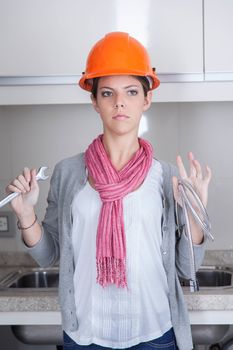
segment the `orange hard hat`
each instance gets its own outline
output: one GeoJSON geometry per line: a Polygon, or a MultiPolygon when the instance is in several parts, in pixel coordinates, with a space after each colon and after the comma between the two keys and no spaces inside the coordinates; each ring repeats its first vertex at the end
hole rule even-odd
{"type": "Polygon", "coordinates": [[[87,58],[86,69],[82,74],[82,76],[79,82],[80,87],[90,92],[92,88],[92,79],[98,77],[113,75],[130,75],[143,76],[147,77],[150,83],[150,90],[154,89],[159,86],[160,82],[155,73],[155,69],[151,67],[149,56],[144,46],[138,41],[127,33],[121,32],[112,32],[107,34],[93,46],[87,58]]]}

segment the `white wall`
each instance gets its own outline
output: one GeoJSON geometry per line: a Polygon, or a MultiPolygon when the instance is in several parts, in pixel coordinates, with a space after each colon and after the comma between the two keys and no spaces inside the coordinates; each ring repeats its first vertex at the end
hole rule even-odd
{"type": "MultiPolygon", "coordinates": [[[[188,151],[192,150],[198,159],[204,164],[208,162],[213,172],[213,180],[210,187],[209,210],[216,242],[208,244],[208,249],[232,249],[233,243],[231,220],[232,215],[231,200],[233,196],[233,158],[231,154],[233,147],[233,102],[224,102],[198,103],[166,103],[154,104],[144,118],[144,127],[148,126],[148,130],[143,136],[151,141],[155,150],[155,156],[164,160],[174,163],[178,152],[185,158],[188,151]]],[[[63,158],[84,150],[94,137],[101,132],[101,124],[98,117],[92,109],[91,105],[51,105],[49,106],[12,106],[0,107],[0,195],[3,196],[6,184],[20,172],[25,165],[31,167],[35,166],[48,165],[51,173],[56,162],[63,158]]],[[[37,209],[39,219],[43,217],[46,205],[46,197],[50,181],[40,184],[41,194],[37,209]]],[[[0,250],[18,250],[22,249],[19,238],[6,239],[1,237],[0,250]]]]}

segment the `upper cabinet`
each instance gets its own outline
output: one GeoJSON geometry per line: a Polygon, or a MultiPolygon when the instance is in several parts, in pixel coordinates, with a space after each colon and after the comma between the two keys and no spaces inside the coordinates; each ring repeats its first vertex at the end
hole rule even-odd
{"type": "Polygon", "coordinates": [[[0,75],[5,76],[15,76],[19,77],[80,74],[83,69],[84,61],[85,47],[91,38],[85,34],[91,31],[96,32],[87,25],[89,16],[92,11],[87,6],[88,0],[84,9],[82,9],[82,1],[40,0],[9,0],[2,3],[0,17],[1,28],[0,33],[1,50],[0,61],[0,75]]]}
{"type": "Polygon", "coordinates": [[[205,0],[204,5],[204,22],[205,44],[205,66],[206,80],[233,80],[233,0],[205,0]]]}
{"type": "MultiPolygon", "coordinates": [[[[206,100],[219,98],[218,85],[211,85],[211,96],[206,92],[208,87],[205,82],[205,72],[219,71],[232,71],[232,48],[229,31],[232,31],[233,25],[230,20],[233,8],[232,0],[206,0],[203,7],[203,0],[103,0],[99,1],[85,0],[9,0],[2,3],[0,14],[0,40],[1,44],[0,67],[0,104],[83,103],[90,102],[89,95],[77,86],[77,82],[85,68],[85,60],[92,45],[109,31],[125,31],[137,38],[145,45],[149,52],[152,64],[156,69],[162,84],[154,95],[153,101],[185,101],[206,100]],[[219,43],[216,47],[216,37],[219,43]],[[224,41],[228,36],[229,40],[224,41]]],[[[233,96],[229,95],[221,88],[224,98],[233,100],[233,96]]]]}
{"type": "Polygon", "coordinates": [[[125,31],[136,37],[148,48],[153,65],[157,67],[158,73],[202,73],[203,69],[202,21],[202,0],[118,0],[102,0],[98,2],[83,0],[53,0],[47,1],[39,0],[9,0],[4,2],[0,15],[1,28],[0,35],[1,48],[0,63],[0,76],[17,76],[80,75],[84,69],[87,55],[92,45],[106,33],[112,31],[125,31]]]}
{"type": "Polygon", "coordinates": [[[168,0],[157,0],[150,2],[150,11],[148,17],[147,33],[148,37],[148,47],[152,62],[156,65],[158,74],[160,75],[161,81],[188,81],[199,80],[200,76],[203,72],[203,41],[202,18],[202,0],[178,0],[174,1],[168,0]]]}

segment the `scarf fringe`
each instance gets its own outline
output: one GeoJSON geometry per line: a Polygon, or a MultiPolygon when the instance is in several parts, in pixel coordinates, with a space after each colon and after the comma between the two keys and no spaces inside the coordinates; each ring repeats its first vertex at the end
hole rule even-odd
{"type": "Polygon", "coordinates": [[[126,274],[126,264],[125,259],[121,259],[112,257],[102,257],[97,259],[96,263],[97,267],[97,283],[98,283],[103,287],[105,287],[111,284],[115,284],[118,287],[123,287],[121,288],[127,287],[126,274]]]}

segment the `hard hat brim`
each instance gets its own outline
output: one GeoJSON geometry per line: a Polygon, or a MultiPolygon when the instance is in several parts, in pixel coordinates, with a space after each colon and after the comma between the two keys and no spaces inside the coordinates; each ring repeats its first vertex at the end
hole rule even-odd
{"type": "Polygon", "coordinates": [[[92,79],[94,78],[107,76],[126,75],[139,76],[150,77],[152,81],[152,86],[151,84],[150,90],[156,89],[160,84],[160,81],[157,76],[153,73],[149,73],[145,75],[145,73],[140,71],[134,71],[130,72],[128,69],[127,72],[120,71],[102,72],[104,73],[99,72],[97,75],[97,73],[87,74],[83,74],[79,81],[79,86],[83,89],[87,91],[91,92],[92,88],[92,79]]]}

